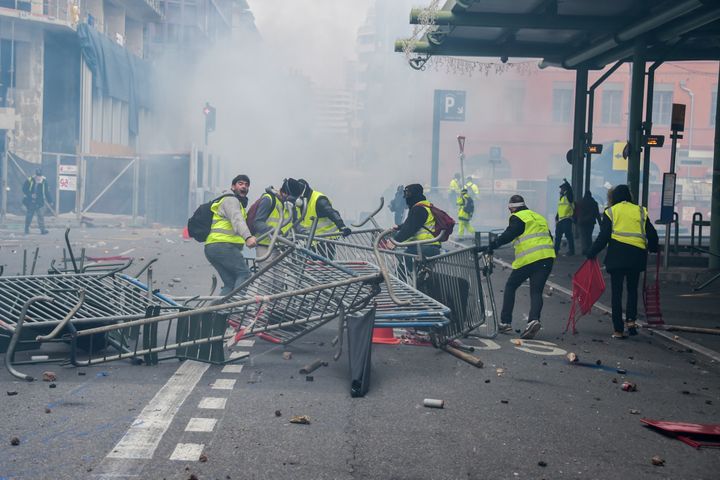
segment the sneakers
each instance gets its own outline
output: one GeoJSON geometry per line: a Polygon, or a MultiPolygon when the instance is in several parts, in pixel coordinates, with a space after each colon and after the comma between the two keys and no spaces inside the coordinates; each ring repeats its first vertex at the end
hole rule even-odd
{"type": "Polygon", "coordinates": [[[632,336],[638,335],[637,326],[636,322],[633,320],[628,320],[625,325],[627,329],[629,335],[632,336]]]}
{"type": "Polygon", "coordinates": [[[500,323],[498,327],[498,332],[501,333],[508,333],[512,332],[512,325],[509,323],[500,323]]]}
{"type": "Polygon", "coordinates": [[[611,336],[612,339],[618,340],[622,340],[626,338],[623,332],[619,332],[615,331],[611,336]]]}
{"type": "Polygon", "coordinates": [[[520,336],[521,339],[530,339],[534,338],[537,333],[541,328],[541,324],[539,320],[531,320],[527,325],[525,329],[520,336]]]}
{"type": "Polygon", "coordinates": [[[41,234],[44,235],[48,234],[49,233],[48,230],[44,229],[42,231],[41,229],[41,234]]]}

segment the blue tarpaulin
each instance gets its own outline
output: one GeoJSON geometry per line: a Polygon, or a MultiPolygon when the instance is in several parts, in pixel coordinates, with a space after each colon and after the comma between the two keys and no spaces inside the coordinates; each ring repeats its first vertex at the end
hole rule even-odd
{"type": "Polygon", "coordinates": [[[132,54],[128,50],[114,42],[87,24],[79,24],[77,30],[83,57],[93,75],[93,86],[103,94],[128,104],[129,116],[129,131],[133,134],[138,134],[138,114],[139,108],[151,109],[151,99],[150,88],[151,68],[148,62],[132,54]]]}

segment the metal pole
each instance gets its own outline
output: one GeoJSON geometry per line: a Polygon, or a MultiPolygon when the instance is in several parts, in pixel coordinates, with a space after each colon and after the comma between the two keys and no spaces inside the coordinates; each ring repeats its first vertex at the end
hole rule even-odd
{"type": "Polygon", "coordinates": [[[56,160],[55,165],[56,163],[55,184],[55,215],[57,218],[59,214],[60,198],[60,184],[59,180],[60,168],[60,154],[56,154],[56,160]]]}
{"type": "MultiPolygon", "coordinates": [[[[715,107],[716,112],[714,146],[712,188],[711,203],[711,211],[710,240],[709,249],[711,253],[709,257],[709,267],[712,269],[720,269],[720,121],[720,97],[718,97],[715,107]]],[[[720,79],[720,68],[718,74],[718,79],[720,79]]]]}
{"type": "Polygon", "coordinates": [[[0,223],[5,224],[7,211],[7,200],[8,178],[8,164],[7,157],[8,153],[7,144],[7,131],[3,130],[4,141],[3,143],[4,147],[2,152],[0,152],[2,155],[2,186],[1,184],[2,191],[0,194],[1,203],[0,208],[0,223]]]}
{"type": "MultiPolygon", "coordinates": [[[[645,135],[650,135],[652,131],[653,98],[654,96],[654,75],[655,71],[664,61],[657,61],[652,64],[648,70],[647,77],[646,112],[644,126],[645,135]]],[[[649,199],[649,187],[650,167],[651,147],[645,147],[643,154],[642,200],[641,205],[647,207],[649,199]]]]}
{"type": "MultiPolygon", "coordinates": [[[[441,100],[440,93],[437,89],[434,93],[433,113],[432,134],[432,148],[431,169],[430,182],[431,190],[438,187],[439,155],[440,118],[440,102],[441,100]]],[[[464,183],[464,178],[462,180],[464,183]]]]}
{"type": "Polygon", "coordinates": [[[640,157],[642,142],[642,111],[644,96],[645,66],[644,53],[645,46],[643,42],[638,42],[635,47],[635,51],[633,57],[630,108],[628,127],[628,140],[631,146],[628,161],[628,167],[627,182],[634,199],[639,199],[640,157]]]}
{"type": "Polygon", "coordinates": [[[133,186],[132,209],[132,223],[133,227],[137,226],[137,220],[139,200],[139,192],[140,164],[139,157],[135,157],[134,161],[133,170],[133,186]]]}
{"type": "MultiPolygon", "coordinates": [[[[664,269],[668,269],[669,265],[669,258],[670,240],[672,221],[670,219],[665,225],[665,237],[664,252],[663,265],[664,269]]],[[[670,166],[669,173],[675,173],[675,164],[677,148],[677,140],[683,137],[676,131],[672,131],[670,138],[672,139],[671,148],[670,166]]],[[[674,209],[674,193],[673,195],[673,211],[674,209]]],[[[676,219],[673,213],[672,219],[676,219]]]]}
{"type": "Polygon", "coordinates": [[[575,95],[574,123],[573,132],[573,156],[572,175],[571,177],[573,190],[576,197],[582,187],[583,171],[584,167],[583,162],[585,155],[585,128],[587,108],[588,68],[579,68],[576,72],[575,95]]]}
{"type": "MultiPolygon", "coordinates": [[[[594,112],[595,86],[594,84],[588,92],[588,107],[587,118],[586,141],[588,145],[592,144],[593,138],[594,112]]],[[[576,195],[584,196],[585,192],[590,190],[592,154],[588,148],[587,150],[585,160],[585,166],[583,187],[583,191],[576,195]]]]}

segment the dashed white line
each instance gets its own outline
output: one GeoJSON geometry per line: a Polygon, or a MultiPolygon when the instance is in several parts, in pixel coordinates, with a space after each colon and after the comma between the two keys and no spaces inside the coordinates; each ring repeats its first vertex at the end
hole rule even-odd
{"type": "Polygon", "coordinates": [[[243,369],[243,365],[233,364],[229,364],[224,366],[221,372],[224,373],[237,373],[237,374],[241,373],[243,369]]]}
{"type": "Polygon", "coordinates": [[[229,357],[230,362],[231,361],[247,357],[250,355],[250,352],[244,351],[232,351],[229,357]]]}
{"type": "Polygon", "coordinates": [[[212,389],[223,390],[231,390],[234,388],[236,381],[235,379],[218,379],[210,385],[212,389]]]}
{"type": "Polygon", "coordinates": [[[185,431],[190,432],[212,432],[217,422],[217,419],[211,418],[191,418],[186,426],[185,431]]]}
{"type": "Polygon", "coordinates": [[[204,444],[186,443],[179,443],[171,455],[169,460],[188,461],[198,461],[202,453],[204,448],[204,444]]]}
{"type": "Polygon", "coordinates": [[[185,361],[141,412],[123,437],[106,457],[110,458],[141,459],[151,459],[161,439],[180,407],[210,365],[204,363],[185,361]]]}
{"type": "Polygon", "coordinates": [[[211,397],[205,397],[201,399],[198,408],[203,409],[225,409],[227,398],[211,397]]]}
{"type": "Polygon", "coordinates": [[[244,340],[239,340],[235,345],[235,346],[242,347],[250,347],[254,346],[256,340],[252,339],[246,339],[244,340]]]}

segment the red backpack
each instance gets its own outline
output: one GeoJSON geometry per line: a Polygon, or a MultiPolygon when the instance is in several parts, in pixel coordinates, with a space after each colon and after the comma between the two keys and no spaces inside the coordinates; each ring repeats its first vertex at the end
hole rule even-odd
{"type": "Polygon", "coordinates": [[[448,240],[453,231],[456,222],[452,217],[443,210],[435,206],[430,202],[427,206],[430,210],[435,220],[434,230],[431,232],[434,238],[442,233],[439,239],[440,242],[444,242],[448,240]]]}

